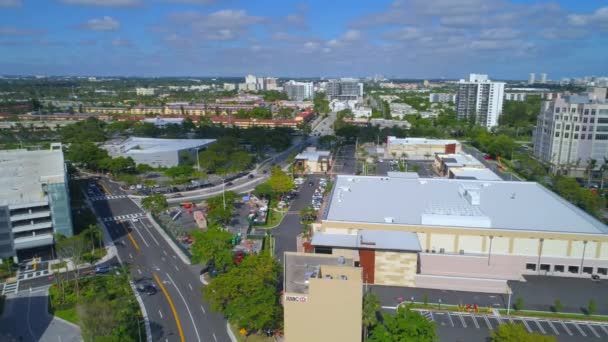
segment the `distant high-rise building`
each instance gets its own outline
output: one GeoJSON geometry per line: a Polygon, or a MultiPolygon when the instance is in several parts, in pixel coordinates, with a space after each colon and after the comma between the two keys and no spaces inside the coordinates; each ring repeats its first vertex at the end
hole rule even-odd
{"type": "Polygon", "coordinates": [[[535,83],[535,73],[530,73],[529,76],[528,80],[528,84],[530,84],[530,85],[535,83]]]}
{"type": "Polygon", "coordinates": [[[570,176],[584,177],[590,159],[597,160],[596,171],[600,166],[604,159],[608,157],[608,109],[607,88],[591,88],[584,94],[561,96],[556,97],[549,101],[543,101],[534,134],[534,153],[537,158],[551,165],[554,172],[567,172],[570,176]]]}
{"type": "Polygon", "coordinates": [[[455,102],[456,100],[456,94],[446,93],[430,93],[429,96],[429,102],[434,103],[455,102]]]}
{"type": "Polygon", "coordinates": [[[487,75],[479,74],[470,74],[469,81],[460,80],[456,101],[457,114],[458,118],[463,119],[474,120],[476,124],[489,128],[498,125],[498,119],[502,112],[505,82],[493,82],[489,80],[487,75]]]}
{"type": "Polygon", "coordinates": [[[236,85],[232,83],[224,83],[223,85],[223,89],[229,91],[235,90],[236,89],[236,85]]]}
{"type": "Polygon", "coordinates": [[[541,84],[545,84],[547,81],[547,74],[545,73],[541,73],[540,76],[540,82],[541,84]]]}
{"type": "Polygon", "coordinates": [[[359,82],[355,79],[343,79],[339,80],[332,80],[327,83],[326,88],[326,95],[329,99],[348,100],[358,100],[363,97],[363,83],[359,82]]]}
{"type": "Polygon", "coordinates": [[[256,84],[257,82],[257,77],[254,75],[253,75],[250,74],[245,76],[245,83],[248,84],[256,84]]]}
{"type": "Polygon", "coordinates": [[[277,90],[277,79],[272,77],[266,77],[264,81],[264,89],[267,90],[271,91],[272,90],[277,90]]]}
{"type": "Polygon", "coordinates": [[[155,88],[137,88],[135,89],[137,97],[138,96],[153,96],[155,93],[155,88]]]}
{"type": "Polygon", "coordinates": [[[283,84],[283,89],[287,95],[290,100],[301,101],[307,99],[313,99],[314,95],[313,84],[312,82],[298,82],[291,80],[283,84]]]}

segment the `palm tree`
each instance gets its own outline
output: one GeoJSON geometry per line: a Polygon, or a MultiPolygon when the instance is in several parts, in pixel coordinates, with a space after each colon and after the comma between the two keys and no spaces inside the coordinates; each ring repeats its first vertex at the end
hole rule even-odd
{"type": "Polygon", "coordinates": [[[366,292],[363,298],[362,323],[364,330],[364,339],[366,339],[368,335],[369,329],[378,324],[378,320],[380,308],[380,302],[377,296],[370,292],[366,292]]]}
{"type": "Polygon", "coordinates": [[[604,161],[600,167],[600,189],[604,190],[603,189],[604,185],[604,181],[605,175],[608,170],[608,158],[604,157],[604,161]]]}

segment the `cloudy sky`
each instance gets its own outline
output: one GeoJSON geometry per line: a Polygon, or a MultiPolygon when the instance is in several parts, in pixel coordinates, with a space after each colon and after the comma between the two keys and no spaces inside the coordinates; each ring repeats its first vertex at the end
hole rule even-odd
{"type": "Polygon", "coordinates": [[[529,72],[547,72],[550,79],[589,75],[608,75],[608,0],[395,0],[312,0],[306,1],[272,0],[0,0],[0,74],[172,76],[241,76],[247,73],[288,77],[325,76],[362,76],[382,74],[388,77],[429,78],[460,78],[471,72],[487,73],[499,79],[526,79],[529,72]]]}

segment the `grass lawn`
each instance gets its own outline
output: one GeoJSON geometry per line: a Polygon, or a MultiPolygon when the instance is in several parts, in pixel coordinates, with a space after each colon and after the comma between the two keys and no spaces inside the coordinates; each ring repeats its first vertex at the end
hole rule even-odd
{"type": "Polygon", "coordinates": [[[264,335],[260,335],[254,334],[248,336],[244,336],[240,334],[239,329],[235,328],[231,323],[230,327],[232,331],[238,342],[273,342],[275,341],[273,337],[268,337],[264,335]]]}
{"type": "Polygon", "coordinates": [[[58,309],[53,312],[54,316],[56,316],[65,320],[72,323],[77,324],[79,323],[79,321],[77,313],[75,307],[70,307],[72,308],[62,309],[58,309]]]}
{"type": "Polygon", "coordinates": [[[263,225],[257,226],[254,227],[257,228],[272,228],[278,225],[282,220],[285,215],[286,211],[277,211],[273,210],[276,208],[271,208],[268,213],[267,223],[263,225]]]}
{"type": "MultiPolygon", "coordinates": [[[[593,321],[608,322],[608,316],[587,315],[583,314],[567,313],[560,313],[540,311],[510,310],[510,316],[519,316],[540,317],[562,319],[593,321]]],[[[506,309],[500,309],[499,312],[504,315],[506,315],[506,309]]]]}
{"type": "MultiPolygon", "coordinates": [[[[466,312],[466,309],[462,306],[441,304],[440,308],[437,303],[429,303],[427,304],[416,302],[412,304],[408,303],[407,305],[414,309],[421,309],[438,311],[461,312],[466,312]]],[[[486,313],[491,312],[491,308],[479,307],[478,309],[478,313],[486,313]]]]}

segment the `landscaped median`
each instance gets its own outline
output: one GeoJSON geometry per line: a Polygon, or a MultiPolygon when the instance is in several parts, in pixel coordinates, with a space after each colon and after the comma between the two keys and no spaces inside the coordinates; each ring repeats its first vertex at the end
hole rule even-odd
{"type": "Polygon", "coordinates": [[[139,341],[141,336],[146,337],[140,309],[129,283],[127,270],[121,270],[118,275],[111,274],[68,281],[59,276],[49,290],[49,311],[53,315],[80,326],[82,331],[83,341],[139,341]]]}

